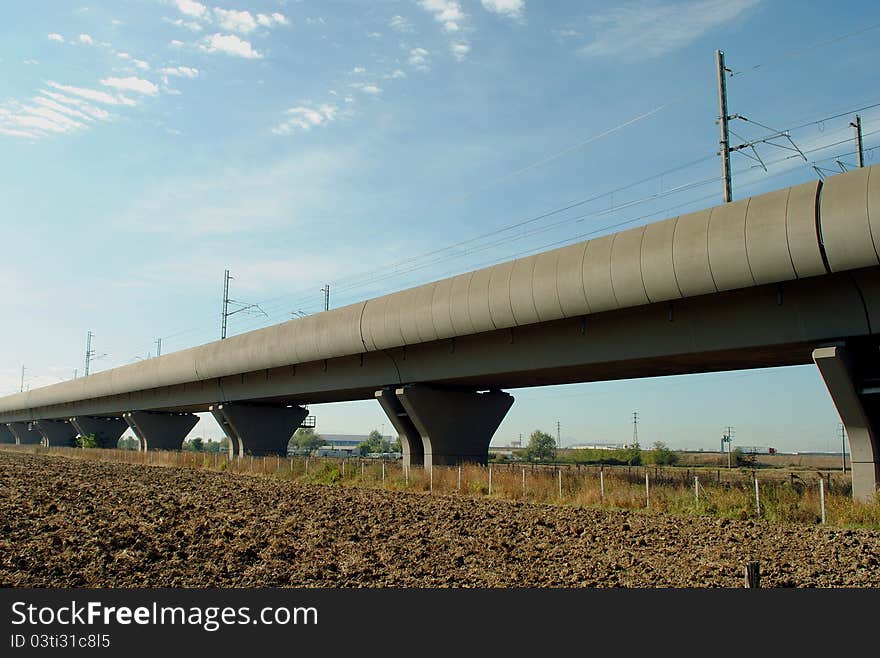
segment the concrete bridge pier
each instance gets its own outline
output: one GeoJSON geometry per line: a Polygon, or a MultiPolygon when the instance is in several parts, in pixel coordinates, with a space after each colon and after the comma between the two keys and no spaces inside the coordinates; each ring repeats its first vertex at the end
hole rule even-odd
{"type": "Polygon", "coordinates": [[[17,444],[17,438],[4,423],[0,423],[0,444],[17,444]]]}
{"type": "Polygon", "coordinates": [[[400,438],[402,448],[404,469],[413,466],[422,467],[424,463],[425,453],[421,435],[396,395],[395,389],[387,388],[375,392],[375,396],[400,438]]]}
{"type": "Polygon", "coordinates": [[[258,405],[239,402],[227,402],[211,405],[210,411],[230,440],[230,457],[235,456],[236,446],[240,455],[248,454],[259,455],[277,454],[286,456],[288,443],[294,433],[308,415],[308,410],[297,405],[287,406],[258,405]]]}
{"type": "Polygon", "coordinates": [[[21,445],[42,445],[44,441],[43,435],[39,431],[31,422],[13,422],[6,424],[17,440],[17,443],[21,445]]]}
{"type": "Polygon", "coordinates": [[[184,439],[198,422],[198,416],[190,413],[176,413],[145,411],[125,412],[122,417],[140,441],[143,450],[152,449],[157,450],[180,450],[184,439]]]}
{"type": "Polygon", "coordinates": [[[851,455],[853,499],[864,502],[871,502],[877,494],[880,483],[880,348],[875,346],[849,344],[816,348],[811,355],[826,385],[846,430],[851,455]]]}
{"type": "Polygon", "coordinates": [[[78,416],[69,418],[70,423],[76,430],[78,435],[86,435],[93,434],[99,447],[106,448],[115,448],[121,436],[129,427],[123,418],[119,417],[78,416]]]}
{"type": "Polygon", "coordinates": [[[43,436],[45,445],[50,446],[63,446],[68,447],[76,445],[75,439],[77,434],[77,430],[69,421],[63,420],[40,420],[33,423],[36,428],[43,436]]]}
{"type": "Polygon", "coordinates": [[[515,400],[512,395],[501,391],[477,392],[439,389],[419,384],[412,384],[395,389],[394,394],[406,415],[404,420],[399,411],[388,417],[394,425],[395,420],[405,427],[410,422],[420,436],[423,450],[423,464],[427,468],[437,465],[453,465],[465,462],[486,464],[488,460],[488,449],[491,438],[515,400]]]}

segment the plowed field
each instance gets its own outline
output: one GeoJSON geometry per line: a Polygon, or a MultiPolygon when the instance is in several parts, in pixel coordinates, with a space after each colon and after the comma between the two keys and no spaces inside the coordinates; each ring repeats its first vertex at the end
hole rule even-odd
{"type": "Polygon", "coordinates": [[[303,485],[272,479],[195,470],[97,462],[53,456],[0,452],[0,586],[57,587],[632,587],[743,587],[743,567],[749,559],[761,562],[761,587],[880,587],[880,532],[665,515],[643,512],[619,512],[339,486],[303,485]]]}

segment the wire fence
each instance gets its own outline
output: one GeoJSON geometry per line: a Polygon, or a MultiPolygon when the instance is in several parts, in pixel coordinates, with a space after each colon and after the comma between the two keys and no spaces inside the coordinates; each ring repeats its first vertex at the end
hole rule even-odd
{"type": "Polygon", "coordinates": [[[880,502],[864,503],[853,501],[850,476],[841,472],[775,470],[707,467],[512,463],[468,464],[428,467],[407,467],[403,461],[364,458],[296,457],[244,455],[230,458],[227,454],[185,451],[148,451],[7,445],[2,449],[33,454],[46,454],[104,462],[116,462],[161,467],[190,468],[214,472],[278,478],[302,483],[372,487],[392,490],[490,498],[534,503],[617,509],[646,509],[660,512],[713,515],[736,518],[762,518],[785,522],[823,523],[880,526],[880,502]]]}

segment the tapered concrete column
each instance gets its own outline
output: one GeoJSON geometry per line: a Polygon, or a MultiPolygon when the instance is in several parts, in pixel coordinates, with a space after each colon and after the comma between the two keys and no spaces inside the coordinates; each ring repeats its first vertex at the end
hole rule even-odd
{"type": "Polygon", "coordinates": [[[845,427],[851,454],[853,499],[869,503],[877,494],[880,477],[880,446],[878,442],[880,426],[880,388],[865,385],[865,380],[880,377],[880,370],[874,370],[878,356],[872,353],[878,348],[865,352],[840,346],[834,346],[814,349],[813,357],[845,427]]]}
{"type": "Polygon", "coordinates": [[[515,400],[511,395],[500,391],[482,393],[454,391],[435,389],[422,385],[409,385],[396,389],[395,394],[409,418],[421,436],[424,452],[424,467],[429,468],[435,465],[452,465],[464,462],[486,464],[488,460],[488,447],[493,435],[515,400]]]}
{"type": "Polygon", "coordinates": [[[17,444],[17,439],[13,433],[9,429],[5,423],[0,423],[0,444],[17,444]]]}
{"type": "Polygon", "coordinates": [[[6,424],[17,439],[18,444],[23,445],[41,445],[44,441],[43,435],[29,422],[15,422],[6,424]]]}
{"type": "Polygon", "coordinates": [[[123,413],[123,418],[141,442],[144,449],[163,450],[181,450],[183,441],[199,420],[197,415],[188,413],[176,413],[141,411],[123,413]]]}
{"type": "Polygon", "coordinates": [[[68,419],[79,435],[85,436],[90,434],[94,435],[98,446],[104,448],[116,448],[121,436],[129,427],[123,418],[117,417],[78,416],[68,419]]]}
{"type": "Polygon", "coordinates": [[[42,435],[47,446],[76,446],[75,438],[77,434],[77,429],[69,422],[65,420],[39,420],[33,424],[42,435]]]}
{"type": "Polygon", "coordinates": [[[403,455],[403,464],[406,469],[412,466],[423,467],[425,452],[421,435],[398,399],[393,389],[387,388],[375,392],[375,396],[390,422],[400,437],[403,455]]]}
{"type": "Polygon", "coordinates": [[[230,456],[234,456],[234,449],[237,444],[240,455],[247,454],[259,455],[277,454],[286,456],[288,444],[292,436],[308,414],[308,410],[298,406],[268,406],[235,402],[227,402],[210,406],[210,411],[230,440],[230,456]]]}

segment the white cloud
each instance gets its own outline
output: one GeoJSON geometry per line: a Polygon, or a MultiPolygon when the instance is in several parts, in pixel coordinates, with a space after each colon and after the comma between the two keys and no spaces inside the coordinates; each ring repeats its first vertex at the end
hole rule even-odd
{"type": "Polygon", "coordinates": [[[406,73],[399,69],[397,69],[392,72],[384,75],[383,77],[386,79],[397,79],[406,77],[406,73]]]}
{"type": "Polygon", "coordinates": [[[362,67],[356,67],[350,72],[357,75],[360,75],[366,73],[366,68],[362,67]]]}
{"type": "Polygon", "coordinates": [[[174,19],[174,20],[165,18],[165,21],[179,27],[183,27],[196,32],[203,30],[202,25],[197,22],[193,21],[186,21],[182,19],[174,19]]]}
{"type": "Polygon", "coordinates": [[[427,11],[433,14],[436,21],[442,24],[443,28],[446,32],[456,32],[460,30],[461,24],[465,17],[458,0],[420,0],[419,4],[427,11]]]}
{"type": "Polygon", "coordinates": [[[371,32],[367,34],[368,39],[369,38],[378,38],[382,37],[382,34],[378,32],[371,32]]]}
{"type": "Polygon", "coordinates": [[[194,0],[174,0],[174,3],[180,12],[188,16],[199,18],[203,18],[207,16],[208,12],[208,8],[204,5],[194,0]]]}
{"type": "Polygon", "coordinates": [[[272,129],[272,133],[283,135],[299,132],[306,132],[315,127],[326,125],[335,120],[338,110],[336,105],[325,104],[315,107],[299,106],[288,109],[285,113],[286,117],[282,123],[272,129]]]}
{"type": "MultiPolygon", "coordinates": [[[[93,116],[57,101],[50,98],[38,96],[33,99],[33,102],[50,109],[77,119],[90,122],[97,118],[93,116]]],[[[42,93],[50,93],[45,91],[42,93]]]]}
{"type": "Polygon", "coordinates": [[[289,25],[288,19],[280,13],[275,12],[271,14],[257,14],[256,21],[259,25],[268,28],[277,25],[289,25]]]}
{"type": "Polygon", "coordinates": [[[513,19],[521,19],[525,5],[525,0],[481,0],[483,8],[489,11],[513,19]]]}
{"type": "Polygon", "coordinates": [[[100,81],[102,85],[125,91],[130,91],[146,95],[156,95],[159,91],[156,85],[146,80],[135,77],[128,77],[124,78],[107,78],[100,81]]]}
{"type": "Polygon", "coordinates": [[[591,20],[597,27],[597,32],[593,41],[580,49],[581,54],[589,56],[622,56],[632,59],[655,57],[687,45],[712,29],[726,23],[759,4],[761,0],[690,0],[682,2],[659,2],[652,0],[644,0],[616,8],[591,16],[591,20]]]}
{"type": "Polygon", "coordinates": [[[184,42],[177,40],[173,40],[169,42],[169,46],[176,48],[178,48],[184,46],[184,42]]]}
{"type": "Polygon", "coordinates": [[[64,42],[64,38],[61,34],[55,33],[51,33],[47,35],[48,39],[62,43],[64,42]]]}
{"type": "Polygon", "coordinates": [[[34,106],[24,105],[14,101],[0,108],[0,129],[3,129],[4,134],[21,137],[44,137],[51,133],[58,134],[71,133],[86,126],[66,115],[44,106],[38,105],[34,106]]]}
{"type": "Polygon", "coordinates": [[[382,90],[378,85],[371,83],[353,83],[349,85],[349,86],[371,95],[376,95],[381,94],[382,90]]]}
{"type": "Polygon", "coordinates": [[[78,37],[79,42],[88,45],[94,45],[94,39],[90,35],[86,34],[80,34],[78,37]]]}
{"type": "Polygon", "coordinates": [[[25,65],[38,65],[40,61],[33,59],[26,59],[21,62],[25,65]]]}
{"type": "Polygon", "coordinates": [[[85,114],[95,119],[106,120],[110,118],[110,113],[103,109],[95,106],[82,99],[68,96],[43,89],[40,93],[52,100],[62,103],[68,106],[73,106],[77,108],[85,114]]]}
{"type": "Polygon", "coordinates": [[[402,33],[408,33],[413,32],[413,28],[410,22],[405,17],[398,15],[394,15],[388,22],[388,26],[395,31],[402,33]]]}
{"type": "Polygon", "coordinates": [[[138,68],[145,70],[149,70],[151,65],[145,61],[137,59],[131,59],[132,63],[138,68]]]}
{"type": "Polygon", "coordinates": [[[231,31],[246,34],[250,33],[257,28],[257,21],[250,12],[246,11],[232,10],[227,10],[220,8],[214,8],[214,14],[221,28],[231,31]]]}
{"type": "Polygon", "coordinates": [[[246,58],[261,58],[262,56],[258,51],[254,50],[250,42],[241,39],[234,35],[223,35],[218,33],[205,38],[200,46],[201,49],[210,53],[221,52],[230,55],[246,58]]]}
{"type": "Polygon", "coordinates": [[[176,67],[166,67],[161,70],[162,74],[168,76],[181,77],[194,78],[199,75],[198,69],[184,66],[180,66],[176,67]]]}
{"type": "Polygon", "coordinates": [[[420,70],[428,70],[427,57],[429,53],[425,48],[417,47],[410,50],[408,61],[410,65],[420,70]]]}
{"type": "Polygon", "coordinates": [[[456,42],[451,45],[451,49],[455,58],[459,61],[463,61],[467,56],[471,49],[470,45],[466,43],[462,42],[456,42]]]}
{"type": "Polygon", "coordinates": [[[113,95],[102,91],[61,84],[49,80],[46,84],[54,89],[95,102],[111,105],[120,105],[131,106],[136,105],[136,102],[122,95],[113,95]]]}

